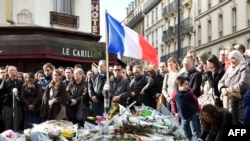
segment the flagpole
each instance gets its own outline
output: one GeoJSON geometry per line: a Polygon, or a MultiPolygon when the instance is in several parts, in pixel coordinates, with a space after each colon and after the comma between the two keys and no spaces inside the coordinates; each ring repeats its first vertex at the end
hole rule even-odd
{"type": "Polygon", "coordinates": [[[106,82],[108,85],[110,83],[109,78],[109,60],[108,45],[108,35],[109,37],[107,30],[107,25],[108,27],[106,20],[106,16],[107,10],[105,10],[105,24],[106,22],[105,30],[106,38],[105,36],[106,46],[106,65],[107,69],[106,74],[107,77],[106,82]]]}
{"type": "MultiPolygon", "coordinates": [[[[105,24],[106,22],[105,30],[106,38],[105,36],[106,46],[106,85],[107,83],[110,87],[109,69],[109,59],[108,44],[108,35],[109,37],[107,30],[108,24],[107,26],[106,16],[107,10],[105,10],[105,24]]],[[[109,109],[110,103],[109,103],[110,101],[110,94],[109,90],[105,92],[104,105],[105,114],[106,112],[107,114],[109,109]]]]}

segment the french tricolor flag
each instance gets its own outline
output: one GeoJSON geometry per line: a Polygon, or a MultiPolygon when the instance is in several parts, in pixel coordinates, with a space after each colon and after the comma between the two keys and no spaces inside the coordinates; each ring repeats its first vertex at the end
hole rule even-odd
{"type": "Polygon", "coordinates": [[[115,19],[110,15],[106,12],[106,20],[108,35],[108,51],[115,54],[122,56],[130,57],[132,58],[141,59],[145,61],[147,61],[153,64],[157,67],[158,65],[158,54],[154,47],[147,42],[143,37],[131,29],[127,27],[115,19]]]}

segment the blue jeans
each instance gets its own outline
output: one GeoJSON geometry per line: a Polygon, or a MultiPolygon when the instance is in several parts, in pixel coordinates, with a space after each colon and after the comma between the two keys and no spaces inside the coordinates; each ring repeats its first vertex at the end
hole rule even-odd
{"type": "Polygon", "coordinates": [[[181,125],[184,131],[187,138],[191,141],[195,141],[199,138],[200,134],[198,119],[198,118],[195,113],[188,118],[187,119],[181,118],[181,125]]]}

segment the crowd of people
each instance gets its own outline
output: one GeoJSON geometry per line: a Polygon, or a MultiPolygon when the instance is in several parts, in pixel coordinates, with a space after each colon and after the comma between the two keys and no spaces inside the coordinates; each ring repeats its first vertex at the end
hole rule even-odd
{"type": "MultiPolygon", "coordinates": [[[[98,71],[89,70],[85,72],[81,65],[78,64],[73,67],[56,67],[50,63],[43,64],[43,69],[36,72],[27,72],[23,73],[19,72],[15,66],[0,67],[0,79],[1,117],[3,122],[0,126],[4,130],[15,128],[20,131],[31,126],[30,122],[39,123],[47,120],[60,119],[68,120],[74,123],[78,123],[80,127],[84,124],[76,118],[78,107],[82,101],[86,108],[89,108],[92,116],[102,115],[109,110],[112,103],[118,103],[126,107],[135,101],[137,106],[145,105],[156,109],[159,108],[158,101],[160,97],[165,99],[163,105],[176,116],[188,139],[195,140],[220,141],[223,135],[223,126],[227,125],[249,124],[249,119],[243,117],[248,117],[249,101],[243,98],[250,88],[249,76],[250,72],[249,60],[250,56],[250,51],[245,49],[244,45],[240,44],[235,44],[220,50],[220,56],[204,52],[197,54],[194,50],[190,50],[184,58],[181,66],[175,57],[170,57],[166,62],[162,61],[157,68],[151,65],[142,66],[140,65],[128,65],[124,67],[120,64],[109,65],[107,68],[105,60],[100,60],[98,64],[98,71]],[[14,109],[17,124],[13,126],[13,111],[14,109]],[[12,109],[15,102],[16,108],[12,109]],[[33,117],[31,122],[30,119],[31,115],[33,117]]],[[[131,108],[132,113],[135,109],[131,108]]]]}

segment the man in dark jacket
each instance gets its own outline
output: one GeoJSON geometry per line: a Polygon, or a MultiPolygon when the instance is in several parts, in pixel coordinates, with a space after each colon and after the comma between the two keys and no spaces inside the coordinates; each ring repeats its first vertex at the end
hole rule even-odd
{"type": "Polygon", "coordinates": [[[21,122],[22,120],[22,104],[20,100],[21,91],[22,87],[22,81],[16,78],[17,72],[17,70],[15,66],[8,66],[8,76],[1,85],[0,88],[1,94],[3,98],[3,119],[5,126],[5,130],[10,129],[12,129],[18,131],[22,130],[21,122]],[[13,102],[15,102],[15,109],[13,109],[13,102]],[[15,117],[13,120],[13,111],[15,113],[15,117]],[[13,98],[14,96],[14,100],[13,98]],[[13,122],[14,120],[14,124],[13,122]]]}
{"type": "Polygon", "coordinates": [[[129,80],[123,78],[122,73],[122,68],[120,64],[115,64],[113,70],[113,76],[111,76],[110,81],[110,89],[111,99],[112,103],[118,103],[124,106],[126,106],[127,99],[130,94],[130,89],[129,80]]]}
{"type": "Polygon", "coordinates": [[[104,112],[104,92],[103,88],[105,83],[106,83],[106,64],[105,60],[100,60],[98,64],[98,73],[94,76],[93,76],[89,82],[88,87],[88,91],[90,98],[90,99],[92,103],[92,109],[94,116],[98,116],[96,115],[102,116],[104,112]]]}
{"type": "Polygon", "coordinates": [[[201,87],[202,80],[202,76],[201,72],[197,70],[194,64],[194,59],[192,57],[186,56],[183,61],[183,71],[181,71],[180,76],[188,77],[189,79],[189,88],[193,91],[197,98],[201,95],[200,87],[201,87]]]}
{"type": "Polygon", "coordinates": [[[154,80],[143,72],[141,66],[137,65],[136,64],[133,68],[134,77],[130,83],[131,93],[131,95],[132,99],[136,101],[136,105],[139,106],[141,106],[144,100],[145,91],[148,91],[151,85],[152,86],[154,84],[154,80]]]}

